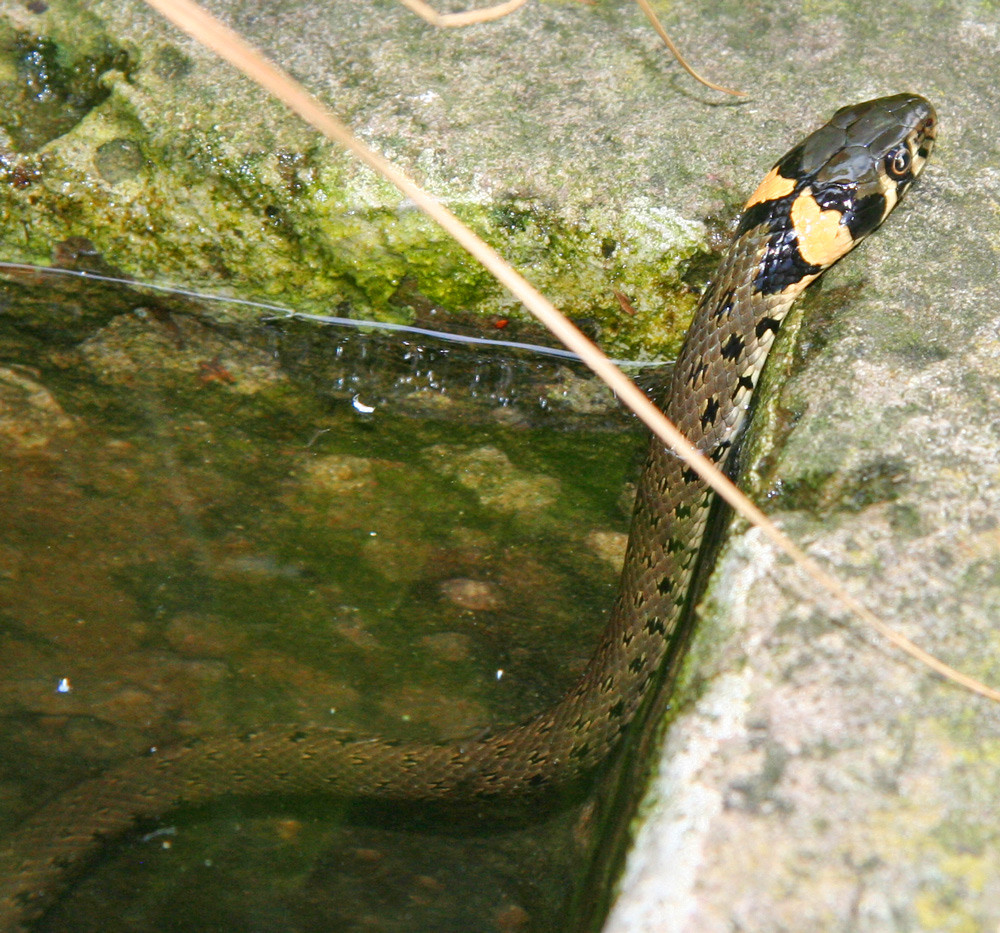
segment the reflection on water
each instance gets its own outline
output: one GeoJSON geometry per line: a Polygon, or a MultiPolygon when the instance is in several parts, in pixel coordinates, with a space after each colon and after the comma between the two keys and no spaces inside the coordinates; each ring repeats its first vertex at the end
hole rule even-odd
{"type": "MultiPolygon", "coordinates": [[[[283,321],[245,325],[206,320],[193,303],[141,302],[121,289],[22,280],[0,285],[0,495],[4,532],[0,547],[0,831],[8,831],[41,800],[114,762],[157,745],[276,722],[328,724],[421,740],[448,740],[511,723],[556,700],[584,665],[613,597],[629,509],[624,489],[641,442],[603,392],[567,363],[416,345],[411,341],[334,333],[310,323],[283,321]]],[[[561,930],[593,842],[586,803],[532,815],[400,812],[325,801],[231,800],[165,821],[100,863],[46,923],[49,930],[561,930]]]]}

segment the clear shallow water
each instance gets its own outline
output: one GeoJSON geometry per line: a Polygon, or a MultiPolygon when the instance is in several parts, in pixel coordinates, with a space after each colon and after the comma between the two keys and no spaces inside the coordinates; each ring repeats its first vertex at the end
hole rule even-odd
{"type": "MultiPolygon", "coordinates": [[[[145,306],[127,291],[17,283],[4,286],[0,361],[3,541],[0,547],[0,763],[0,829],[10,830],[39,800],[149,746],[274,722],[316,722],[420,740],[448,740],[518,720],[558,698],[586,662],[613,598],[629,508],[625,487],[643,441],[582,376],[562,363],[423,347],[393,339],[345,337],[302,322],[243,326],[208,323],[191,304],[145,306]]],[[[515,820],[488,814],[367,812],[328,801],[232,801],[166,821],[152,838],[120,847],[92,871],[49,921],[50,930],[562,930],[595,839],[587,804],[515,820]]]]}

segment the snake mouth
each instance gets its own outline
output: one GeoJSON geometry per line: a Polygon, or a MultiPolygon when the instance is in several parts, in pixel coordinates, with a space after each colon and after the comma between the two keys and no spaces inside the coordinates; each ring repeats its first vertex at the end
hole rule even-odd
{"type": "Polygon", "coordinates": [[[917,95],[899,95],[902,99],[900,111],[901,126],[905,133],[904,143],[910,153],[912,163],[909,167],[907,183],[913,180],[920,172],[930,154],[937,136],[938,121],[935,109],[929,101],[917,95]]]}
{"type": "Polygon", "coordinates": [[[928,158],[937,136],[937,117],[932,107],[928,104],[930,111],[917,126],[914,131],[914,137],[915,155],[921,159],[921,165],[928,158]]]}

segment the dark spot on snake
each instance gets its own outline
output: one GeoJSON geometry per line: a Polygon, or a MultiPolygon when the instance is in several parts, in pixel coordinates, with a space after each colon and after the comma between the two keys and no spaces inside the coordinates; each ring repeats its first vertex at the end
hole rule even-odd
{"type": "Polygon", "coordinates": [[[684,504],[676,506],[675,514],[678,519],[685,519],[691,516],[691,506],[684,504]]]}
{"type": "Polygon", "coordinates": [[[884,216],[886,205],[886,197],[880,193],[874,193],[858,200],[846,215],[846,225],[855,239],[865,236],[877,227],[881,222],[884,216]]]}
{"type": "Polygon", "coordinates": [[[667,576],[660,580],[657,586],[657,590],[660,595],[669,595],[672,591],[674,587],[674,582],[673,577],[667,576]]]}
{"type": "Polygon", "coordinates": [[[708,367],[706,363],[701,360],[697,360],[692,366],[692,367],[687,380],[689,384],[694,385],[702,379],[707,371],[708,367]]]}
{"type": "MultiPolygon", "coordinates": [[[[682,472],[682,479],[685,484],[691,484],[699,479],[698,473],[690,467],[685,467],[682,472]]],[[[677,514],[680,515],[679,506],[677,514]]]]}
{"type": "Polygon", "coordinates": [[[667,542],[666,547],[667,552],[673,554],[683,552],[686,548],[685,542],[675,537],[670,537],[667,542]]]}
{"type": "Polygon", "coordinates": [[[637,674],[642,671],[646,663],[646,655],[642,654],[630,661],[628,667],[631,672],[637,674]]]}
{"type": "Polygon", "coordinates": [[[815,275],[822,271],[822,267],[808,263],[801,256],[796,231],[788,220],[789,226],[774,233],[768,241],[760,261],[754,283],[755,290],[763,295],[776,294],[799,282],[808,275],[815,275]]]}
{"type": "Polygon", "coordinates": [[[709,458],[716,464],[720,463],[725,457],[732,445],[730,441],[722,441],[709,452],[709,458]]]}
{"type": "Polygon", "coordinates": [[[794,191],[785,197],[774,200],[759,202],[750,207],[740,218],[735,235],[738,238],[760,226],[766,225],[773,230],[787,224],[787,218],[794,191]]]}
{"type": "Polygon", "coordinates": [[[718,414],[720,402],[718,398],[711,397],[706,400],[704,411],[701,417],[701,424],[703,429],[707,429],[714,424],[718,414]]]}
{"type": "Polygon", "coordinates": [[[625,712],[625,704],[623,700],[619,700],[609,708],[608,711],[609,716],[616,718],[620,718],[625,712]]]}
{"type": "Polygon", "coordinates": [[[570,758],[581,759],[586,757],[590,750],[590,743],[585,743],[579,746],[576,746],[570,751],[570,758]]]}
{"type": "Polygon", "coordinates": [[[841,214],[845,213],[853,195],[853,189],[849,190],[841,185],[829,185],[818,189],[813,195],[813,199],[821,210],[838,210],[841,214]]]}
{"type": "Polygon", "coordinates": [[[656,616],[651,616],[646,622],[644,628],[650,634],[654,634],[665,635],[666,631],[665,625],[662,619],[656,616]]]}
{"type": "Polygon", "coordinates": [[[753,376],[751,375],[745,375],[739,377],[737,384],[732,393],[731,397],[734,401],[741,390],[752,391],[754,387],[753,376]]]}
{"type": "Polygon", "coordinates": [[[730,336],[726,343],[721,349],[720,353],[723,358],[731,360],[737,360],[742,353],[745,347],[745,340],[738,334],[730,334],[730,336]]]}
{"type": "Polygon", "coordinates": [[[712,316],[714,320],[718,321],[725,317],[729,317],[733,309],[734,294],[734,290],[729,290],[721,299],[715,309],[712,316]]]}
{"type": "MultiPolygon", "coordinates": [[[[777,333],[780,326],[780,321],[770,317],[764,317],[756,324],[755,333],[758,339],[762,338],[768,331],[777,333]]],[[[743,377],[741,377],[741,382],[743,377]]]]}

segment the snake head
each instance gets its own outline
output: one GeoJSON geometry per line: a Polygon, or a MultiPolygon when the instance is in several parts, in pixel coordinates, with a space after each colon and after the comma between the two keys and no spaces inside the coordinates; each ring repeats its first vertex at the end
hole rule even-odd
{"type": "Polygon", "coordinates": [[[853,240],[857,242],[878,226],[889,214],[923,168],[930,153],[936,134],[936,115],[931,103],[914,94],[900,94],[843,108],[836,113],[829,123],[804,141],[798,157],[800,174],[809,174],[814,196],[823,209],[837,209],[842,215],[842,224],[849,229],[853,240]]]}
{"type": "Polygon", "coordinates": [[[762,255],[757,287],[764,294],[781,292],[788,288],[801,288],[854,247],[887,217],[927,162],[936,133],[936,114],[930,102],[914,94],[899,94],[838,109],[831,120],[785,155],[772,169],[747,203],[737,229],[737,237],[762,227],[770,234],[762,255]]]}

